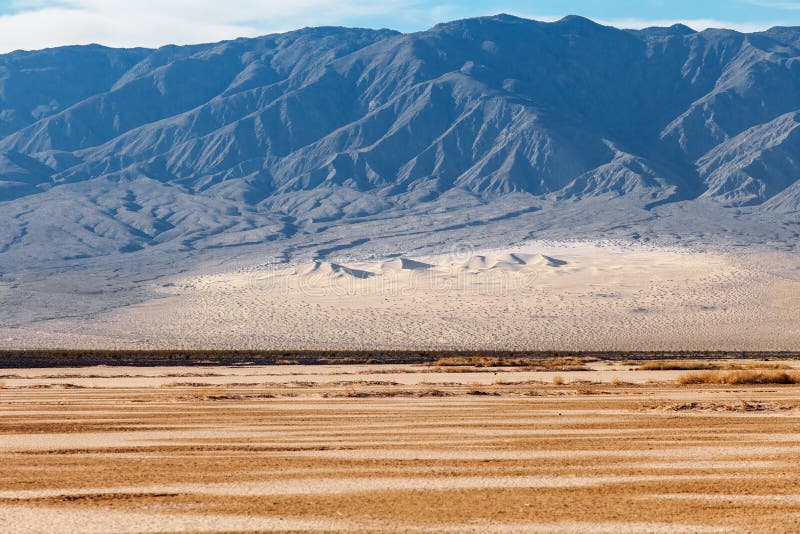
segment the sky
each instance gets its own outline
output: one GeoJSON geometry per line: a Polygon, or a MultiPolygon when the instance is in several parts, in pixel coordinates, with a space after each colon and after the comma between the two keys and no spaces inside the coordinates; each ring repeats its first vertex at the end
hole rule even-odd
{"type": "Polygon", "coordinates": [[[308,26],[331,25],[394,29],[409,32],[424,30],[440,22],[463,18],[502,13],[549,21],[571,14],[581,15],[605,24],[628,28],[684,23],[698,30],[710,27],[724,27],[744,31],[757,31],[777,25],[800,25],[800,0],[446,0],[75,0],[0,0],[0,52],[22,49],[28,50],[71,44],[97,43],[116,47],[155,46],[209,42],[286,31],[308,26]]]}

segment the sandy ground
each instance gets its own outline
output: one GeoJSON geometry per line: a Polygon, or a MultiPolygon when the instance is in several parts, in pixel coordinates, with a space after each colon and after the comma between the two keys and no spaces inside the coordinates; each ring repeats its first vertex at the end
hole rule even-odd
{"type": "Polygon", "coordinates": [[[157,284],[161,298],[93,318],[46,322],[23,328],[0,330],[0,347],[260,349],[410,349],[717,350],[800,350],[800,259],[796,255],[752,252],[727,253],[603,243],[534,243],[515,249],[492,251],[465,250],[442,256],[338,263],[320,262],[277,269],[264,266],[178,278],[157,284]]]}
{"type": "Polygon", "coordinates": [[[800,530],[800,386],[675,386],[672,371],[631,371],[627,365],[598,363],[594,371],[561,373],[567,383],[559,386],[544,382],[550,374],[500,368],[453,373],[410,366],[313,367],[259,368],[115,368],[4,370],[0,395],[0,531],[20,533],[268,532],[783,532],[800,530]],[[614,373],[626,373],[636,384],[606,382],[614,373]]]}

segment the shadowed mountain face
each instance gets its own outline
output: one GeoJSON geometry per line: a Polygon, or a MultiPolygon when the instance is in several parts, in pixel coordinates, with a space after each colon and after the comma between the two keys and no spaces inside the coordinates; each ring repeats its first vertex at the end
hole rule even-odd
{"type": "Polygon", "coordinates": [[[297,244],[300,235],[319,244],[318,257],[393,235],[400,243],[437,242],[435,235],[488,225],[537,233],[608,235],[613,227],[624,237],[690,231],[709,238],[731,218],[742,223],[739,239],[788,241],[797,238],[797,228],[786,230],[800,210],[800,28],[778,28],[750,35],[724,30],[697,32],[683,26],[627,31],[601,26],[577,16],[546,24],[504,15],[446,23],[417,34],[338,28],[319,28],[208,45],[122,50],[91,46],[0,55],[0,268],[57,265],[93,258],[143,254],[163,251],[179,258],[214,250],[271,244],[287,258],[311,247],[297,244]],[[534,212],[550,215],[526,220],[534,212]]]}

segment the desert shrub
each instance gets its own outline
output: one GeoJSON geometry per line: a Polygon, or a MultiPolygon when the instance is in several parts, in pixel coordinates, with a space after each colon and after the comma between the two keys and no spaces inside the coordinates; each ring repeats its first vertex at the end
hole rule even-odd
{"type": "Polygon", "coordinates": [[[365,391],[356,390],[355,388],[348,388],[343,391],[343,393],[338,396],[349,398],[367,398],[373,396],[369,392],[365,391]]]}
{"type": "Polygon", "coordinates": [[[708,362],[693,360],[664,360],[660,361],[653,361],[647,362],[638,366],[638,370],[645,371],[668,370],[727,370],[778,369],[789,369],[790,367],[784,364],[771,364],[755,362],[744,364],[721,362],[708,362]]]}
{"type": "Polygon", "coordinates": [[[666,360],[664,361],[652,361],[639,365],[637,369],[641,371],[670,370],[718,370],[724,368],[717,364],[711,362],[693,361],[666,360]]]}
{"type": "Polygon", "coordinates": [[[753,412],[772,411],[787,410],[792,408],[789,406],[783,406],[775,404],[766,404],[758,402],[744,401],[726,403],[712,402],[692,402],[672,404],[661,407],[663,409],[675,411],[719,411],[742,412],[753,412]]]}
{"type": "Polygon", "coordinates": [[[573,357],[539,358],[530,357],[508,358],[480,356],[457,356],[439,358],[434,364],[439,367],[478,367],[482,368],[495,367],[522,367],[538,371],[583,371],[590,370],[584,364],[598,359],[593,357],[573,357]]]}
{"type": "Polygon", "coordinates": [[[737,371],[693,373],[681,376],[678,380],[678,383],[683,385],[702,384],[736,385],[781,384],[800,384],[800,373],[791,371],[775,370],[741,370],[737,371]]]}
{"type": "Polygon", "coordinates": [[[743,369],[761,369],[784,370],[788,370],[793,368],[786,364],[777,364],[779,363],[772,364],[768,364],[755,362],[740,366],[743,369]]]}
{"type": "Polygon", "coordinates": [[[428,389],[417,392],[417,397],[443,397],[449,395],[443,391],[436,389],[428,389]]]}

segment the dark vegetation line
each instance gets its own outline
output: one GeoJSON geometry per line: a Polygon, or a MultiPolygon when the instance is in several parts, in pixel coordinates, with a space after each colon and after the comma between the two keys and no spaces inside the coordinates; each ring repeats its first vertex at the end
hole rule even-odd
{"type": "Polygon", "coordinates": [[[459,351],[455,350],[405,351],[235,351],[221,350],[213,351],[191,350],[113,351],[91,350],[0,350],[0,368],[86,367],[99,365],[144,367],[149,366],[224,366],[336,364],[395,364],[434,363],[443,358],[460,357],[487,357],[503,359],[528,358],[563,358],[590,357],[606,360],[746,359],[800,359],[800,352],[686,351],[639,352],[575,351],[459,351]]]}

